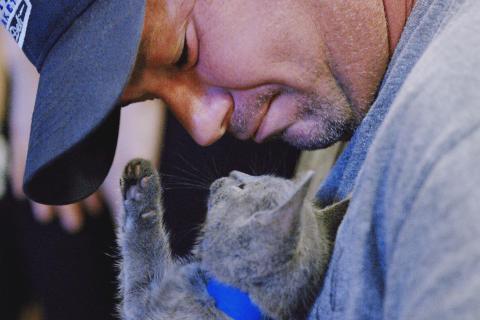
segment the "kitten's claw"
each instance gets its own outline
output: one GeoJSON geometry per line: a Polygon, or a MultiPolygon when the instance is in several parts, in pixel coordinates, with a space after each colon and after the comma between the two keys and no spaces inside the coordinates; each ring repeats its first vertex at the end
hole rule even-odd
{"type": "Polygon", "coordinates": [[[161,190],[158,175],[152,164],[148,160],[136,159],[129,162],[125,168],[121,181],[121,189],[123,197],[125,209],[125,214],[129,216],[133,215],[138,218],[138,217],[151,216],[159,210],[160,196],[161,190]]]}
{"type": "Polygon", "coordinates": [[[146,188],[147,187],[149,182],[152,178],[152,176],[148,176],[150,177],[143,177],[141,180],[141,186],[142,188],[146,188]]]}
{"type": "Polygon", "coordinates": [[[146,213],[141,216],[144,219],[148,219],[156,216],[158,214],[154,211],[149,211],[151,212],[146,213]]]}

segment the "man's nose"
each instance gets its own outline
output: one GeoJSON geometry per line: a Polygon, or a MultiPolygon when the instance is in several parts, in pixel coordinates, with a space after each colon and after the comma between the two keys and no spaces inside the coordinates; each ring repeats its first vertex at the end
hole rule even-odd
{"type": "Polygon", "coordinates": [[[170,108],[173,113],[180,122],[198,144],[203,146],[207,146],[219,140],[226,132],[231,114],[233,111],[233,100],[230,94],[224,90],[219,88],[209,88],[200,92],[195,92],[191,91],[182,93],[183,97],[180,98],[179,94],[176,94],[176,99],[169,99],[170,108]]]}

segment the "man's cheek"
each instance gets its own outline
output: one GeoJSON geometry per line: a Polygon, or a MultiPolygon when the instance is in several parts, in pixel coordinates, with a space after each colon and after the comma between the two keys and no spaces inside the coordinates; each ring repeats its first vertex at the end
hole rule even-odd
{"type": "Polygon", "coordinates": [[[256,86],[265,81],[266,70],[263,70],[255,65],[261,61],[256,61],[252,58],[229,53],[231,54],[223,56],[221,54],[209,55],[202,57],[197,66],[197,71],[205,83],[215,86],[232,89],[243,89],[256,86]]]}

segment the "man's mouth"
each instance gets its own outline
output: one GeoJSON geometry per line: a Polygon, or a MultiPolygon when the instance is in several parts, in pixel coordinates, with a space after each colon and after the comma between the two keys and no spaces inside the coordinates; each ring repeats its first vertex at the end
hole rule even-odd
{"type": "Polygon", "coordinates": [[[244,104],[239,104],[238,107],[242,108],[233,113],[230,119],[230,130],[237,138],[242,140],[253,139],[270,107],[271,104],[279,94],[278,90],[269,90],[261,93],[253,100],[247,100],[243,102],[244,104]]]}
{"type": "Polygon", "coordinates": [[[272,100],[268,109],[260,122],[259,126],[254,135],[254,139],[257,143],[261,143],[273,136],[279,135],[295,122],[295,118],[297,113],[297,106],[292,96],[287,94],[277,96],[272,100]]]}
{"type": "MultiPolygon", "coordinates": [[[[277,97],[281,95],[279,92],[278,94],[272,95],[266,103],[264,108],[260,111],[262,112],[254,128],[256,128],[250,133],[249,138],[256,140],[256,138],[261,131],[263,130],[262,128],[266,118],[273,103],[276,99],[277,97]]],[[[245,120],[249,121],[249,118],[245,120]]]]}

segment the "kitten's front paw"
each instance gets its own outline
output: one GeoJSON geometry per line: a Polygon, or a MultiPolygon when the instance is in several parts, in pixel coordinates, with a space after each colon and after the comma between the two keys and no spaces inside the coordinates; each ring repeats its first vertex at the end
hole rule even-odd
{"type": "Polygon", "coordinates": [[[146,219],[157,216],[157,212],[159,212],[161,194],[160,183],[158,174],[153,166],[149,161],[141,159],[134,159],[127,164],[120,182],[123,198],[125,210],[125,219],[132,218],[136,219],[141,218],[146,219]]]}

